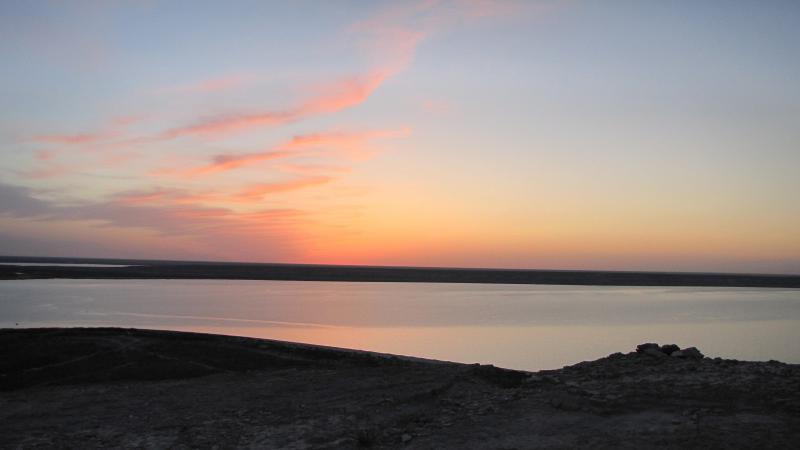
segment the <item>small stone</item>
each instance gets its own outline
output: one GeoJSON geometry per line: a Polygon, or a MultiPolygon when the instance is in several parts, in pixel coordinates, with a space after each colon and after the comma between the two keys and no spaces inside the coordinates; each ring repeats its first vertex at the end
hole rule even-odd
{"type": "Polygon", "coordinates": [[[661,352],[662,352],[667,355],[670,355],[675,352],[680,350],[680,346],[673,344],[667,344],[660,347],[661,352]]]}
{"type": "Polygon", "coordinates": [[[402,443],[406,443],[412,440],[412,436],[410,434],[406,433],[404,433],[401,437],[401,441],[402,443]]]}
{"type": "Polygon", "coordinates": [[[643,353],[648,349],[653,349],[658,350],[660,346],[656,343],[644,343],[637,346],[636,351],[639,353],[643,353]]]}

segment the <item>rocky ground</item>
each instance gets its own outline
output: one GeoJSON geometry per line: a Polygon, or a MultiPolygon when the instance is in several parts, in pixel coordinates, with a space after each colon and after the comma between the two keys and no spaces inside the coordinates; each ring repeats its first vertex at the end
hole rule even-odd
{"type": "Polygon", "coordinates": [[[773,362],[745,362],[703,357],[699,351],[649,344],[627,354],[620,353],[560,369],[533,373],[500,369],[490,366],[445,363],[274,341],[187,333],[115,329],[30,329],[0,331],[0,448],[8,448],[396,448],[521,449],[602,448],[800,448],[800,366],[773,362]]]}

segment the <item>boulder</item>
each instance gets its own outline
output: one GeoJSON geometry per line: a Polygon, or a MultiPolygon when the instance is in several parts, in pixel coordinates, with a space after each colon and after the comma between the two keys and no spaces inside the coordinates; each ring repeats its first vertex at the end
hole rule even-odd
{"type": "Polygon", "coordinates": [[[681,350],[682,353],[684,358],[691,359],[700,359],[704,358],[704,355],[695,347],[690,347],[685,349],[681,350]]]}
{"type": "Polygon", "coordinates": [[[668,355],[662,352],[658,347],[654,348],[653,347],[649,347],[642,351],[643,354],[653,357],[659,358],[663,358],[668,356],[668,355]]]}
{"type": "Polygon", "coordinates": [[[671,355],[675,352],[680,350],[680,346],[673,344],[668,344],[660,346],[660,351],[667,355],[671,355]]]}
{"type": "Polygon", "coordinates": [[[658,350],[660,346],[656,343],[644,343],[637,346],[636,351],[639,353],[643,353],[648,349],[653,349],[658,350]]]}
{"type": "Polygon", "coordinates": [[[685,359],[701,359],[705,357],[698,349],[694,347],[690,347],[685,349],[676,351],[671,354],[670,356],[685,359]]]}

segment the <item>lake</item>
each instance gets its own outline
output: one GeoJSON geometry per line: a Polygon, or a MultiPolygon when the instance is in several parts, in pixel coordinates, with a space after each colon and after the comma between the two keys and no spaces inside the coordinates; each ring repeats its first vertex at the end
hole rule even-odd
{"type": "Polygon", "coordinates": [[[681,346],[696,346],[707,355],[748,360],[771,359],[800,364],[800,289],[661,287],[615,287],[530,285],[209,280],[47,280],[0,281],[0,327],[113,326],[194,331],[278,339],[470,363],[477,362],[527,370],[550,369],[631,349],[641,342],[675,343],[681,346]]]}

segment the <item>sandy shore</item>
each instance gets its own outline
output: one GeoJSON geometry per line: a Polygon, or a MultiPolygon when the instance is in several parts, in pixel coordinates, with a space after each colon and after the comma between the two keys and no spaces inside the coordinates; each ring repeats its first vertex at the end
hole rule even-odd
{"type": "Polygon", "coordinates": [[[0,330],[0,447],[7,448],[460,448],[522,449],[527,448],[797,448],[800,443],[800,366],[773,362],[747,362],[706,358],[669,356],[657,349],[621,354],[552,371],[524,372],[481,366],[439,362],[267,340],[162,331],[75,328],[0,330]]]}

